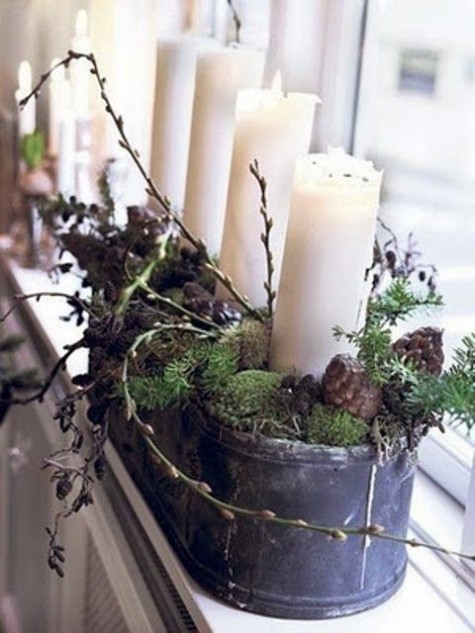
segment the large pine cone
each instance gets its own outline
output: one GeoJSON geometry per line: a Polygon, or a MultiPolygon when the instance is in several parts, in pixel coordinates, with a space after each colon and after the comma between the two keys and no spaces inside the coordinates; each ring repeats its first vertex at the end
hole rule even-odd
{"type": "Polygon", "coordinates": [[[413,332],[405,334],[394,343],[392,347],[393,351],[404,361],[411,361],[416,369],[435,375],[440,375],[442,371],[444,360],[442,337],[442,330],[432,327],[421,327],[413,332]]]}
{"type": "Polygon", "coordinates": [[[347,354],[338,354],[332,359],[327,367],[322,379],[323,398],[326,403],[345,410],[354,416],[366,419],[371,419],[380,411],[382,404],[382,393],[380,388],[371,382],[361,362],[347,354]]]}

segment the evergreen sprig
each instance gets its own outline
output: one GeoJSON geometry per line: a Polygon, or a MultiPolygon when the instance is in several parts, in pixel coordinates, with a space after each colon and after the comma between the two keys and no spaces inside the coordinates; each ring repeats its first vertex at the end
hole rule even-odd
{"type": "Polygon", "coordinates": [[[238,371],[238,366],[239,360],[235,351],[229,346],[221,343],[217,343],[211,347],[206,366],[204,369],[200,378],[200,386],[205,394],[209,394],[218,392],[225,386],[228,379],[238,371]]]}
{"type": "Polygon", "coordinates": [[[368,321],[371,323],[379,323],[382,325],[395,325],[400,321],[408,318],[419,311],[426,311],[443,306],[442,296],[430,288],[426,294],[417,293],[412,289],[410,280],[402,277],[393,279],[387,289],[379,295],[370,299],[368,306],[368,321]]]}
{"type": "Polygon", "coordinates": [[[475,424],[475,332],[462,339],[461,345],[454,352],[454,360],[450,369],[439,377],[433,376],[409,369],[405,377],[406,383],[411,386],[407,398],[409,406],[427,416],[434,415],[441,418],[445,416],[448,422],[456,425],[465,424],[469,432],[475,424]]]}

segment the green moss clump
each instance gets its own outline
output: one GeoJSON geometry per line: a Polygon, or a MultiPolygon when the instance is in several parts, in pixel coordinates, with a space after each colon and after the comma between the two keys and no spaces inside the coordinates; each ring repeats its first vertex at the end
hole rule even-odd
{"type": "Polygon", "coordinates": [[[369,429],[367,423],[363,420],[353,416],[347,412],[324,404],[315,404],[307,423],[306,441],[310,444],[318,444],[339,447],[345,447],[359,445],[363,443],[369,429]]]}
{"type": "Polygon", "coordinates": [[[227,329],[221,340],[232,348],[233,348],[239,360],[239,370],[256,369],[261,369],[265,367],[268,361],[270,337],[270,332],[269,327],[265,324],[252,318],[244,318],[241,324],[235,327],[227,329]]]}
{"type": "Polygon", "coordinates": [[[209,411],[224,424],[241,431],[256,433],[260,433],[269,437],[285,437],[285,421],[281,419],[281,414],[275,405],[275,396],[281,384],[282,376],[277,373],[258,370],[247,370],[231,376],[221,390],[213,395],[208,404],[209,411]]]}

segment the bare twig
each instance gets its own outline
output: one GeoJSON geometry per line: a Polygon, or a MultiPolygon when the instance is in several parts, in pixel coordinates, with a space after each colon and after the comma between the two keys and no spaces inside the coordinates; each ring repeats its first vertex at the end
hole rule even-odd
{"type": "Polygon", "coordinates": [[[19,295],[14,296],[15,301],[11,307],[2,315],[0,317],[0,323],[4,322],[8,317],[11,314],[25,301],[31,299],[35,299],[38,301],[43,297],[59,297],[68,299],[69,303],[75,305],[92,316],[93,314],[89,307],[78,297],[66,293],[56,292],[38,292],[40,293],[35,293],[19,295]]]}
{"type": "Polygon", "coordinates": [[[270,236],[273,225],[273,221],[268,212],[266,191],[267,187],[266,179],[260,173],[258,161],[254,160],[250,165],[250,171],[257,181],[260,191],[260,207],[259,211],[264,221],[264,231],[260,237],[265,249],[267,269],[267,280],[263,283],[267,294],[267,303],[268,317],[272,319],[274,311],[274,302],[276,297],[276,293],[272,286],[272,279],[274,271],[273,258],[270,242],[270,236]]]}
{"type": "Polygon", "coordinates": [[[219,282],[223,284],[238,304],[242,306],[247,313],[257,319],[263,321],[262,315],[253,307],[245,296],[240,293],[233,283],[230,277],[222,273],[207,251],[204,241],[193,234],[186,226],[178,215],[172,211],[170,200],[159,189],[151,177],[147,173],[140,159],[139,152],[131,144],[125,131],[123,118],[115,112],[106,90],[106,80],[101,74],[94,54],[80,53],[70,50],[65,58],[61,60],[48,71],[41,76],[40,80],[28,95],[19,102],[20,109],[24,107],[31,98],[39,96],[42,87],[56,69],[61,66],[68,67],[71,61],[82,59],[86,60],[91,66],[90,72],[95,76],[100,89],[100,96],[105,105],[105,109],[112,119],[119,133],[119,144],[130,156],[145,181],[147,194],[156,200],[164,211],[167,217],[178,226],[182,234],[203,257],[207,267],[219,282]]]}
{"type": "Polygon", "coordinates": [[[31,396],[24,398],[17,398],[8,400],[10,404],[20,404],[24,405],[37,400],[41,402],[44,396],[50,387],[54,379],[58,373],[66,368],[66,361],[74,352],[84,346],[84,339],[80,339],[75,343],[69,346],[65,353],[56,363],[46,379],[42,387],[31,396]]]}
{"type": "Polygon", "coordinates": [[[239,14],[236,8],[235,8],[233,0],[227,0],[228,6],[231,12],[235,28],[235,42],[239,44],[240,42],[240,33],[242,26],[242,22],[240,18],[239,14]]]}

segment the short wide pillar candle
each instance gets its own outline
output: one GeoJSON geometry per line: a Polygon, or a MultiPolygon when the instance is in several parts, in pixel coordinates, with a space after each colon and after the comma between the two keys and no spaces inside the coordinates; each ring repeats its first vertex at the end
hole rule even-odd
{"type": "MultiPolygon", "coordinates": [[[[296,158],[308,151],[317,96],[308,94],[292,93],[285,95],[279,90],[249,90],[240,91],[238,95],[234,141],[224,232],[219,258],[220,269],[231,277],[235,285],[256,308],[266,305],[267,297],[264,285],[266,278],[266,254],[260,237],[263,231],[263,220],[260,212],[260,193],[258,185],[249,170],[249,165],[256,159],[259,163],[260,171],[267,181],[267,193],[268,211],[274,222],[270,239],[274,262],[274,281],[278,283],[282,259],[294,169],[296,158]]],[[[225,289],[219,285],[217,294],[222,298],[229,298],[225,289]]]]}
{"type": "Polygon", "coordinates": [[[218,255],[223,231],[233,143],[234,127],[237,93],[242,88],[260,88],[264,66],[264,53],[260,51],[234,47],[228,47],[219,50],[207,51],[200,54],[197,62],[192,128],[188,164],[184,216],[185,225],[196,235],[204,240],[211,255],[218,255]]]}
{"type": "Polygon", "coordinates": [[[311,373],[319,379],[332,357],[338,353],[351,351],[346,340],[337,341],[333,335],[333,326],[340,326],[349,332],[363,325],[369,288],[365,280],[365,272],[371,266],[382,173],[375,170],[372,163],[349,156],[340,149],[335,149],[326,154],[318,154],[301,157],[297,163],[293,188],[285,252],[276,308],[271,348],[271,365],[273,369],[282,370],[296,369],[300,373],[311,373]]]}

